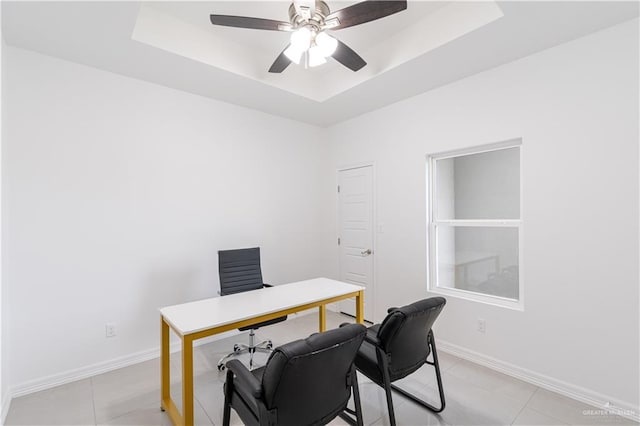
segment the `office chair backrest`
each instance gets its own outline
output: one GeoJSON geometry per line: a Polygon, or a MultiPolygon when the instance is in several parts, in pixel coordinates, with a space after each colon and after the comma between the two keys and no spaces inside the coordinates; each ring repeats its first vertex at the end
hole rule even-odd
{"type": "Polygon", "coordinates": [[[260,248],[255,248],[251,248],[231,250],[224,250],[218,251],[220,286],[220,295],[225,295],[263,288],[263,282],[260,261],[260,248]]]}
{"type": "Polygon", "coordinates": [[[428,335],[435,321],[442,310],[446,302],[441,296],[418,301],[406,306],[391,310],[380,326],[377,336],[381,342],[382,349],[390,356],[389,367],[391,377],[403,377],[419,369],[424,363],[430,352],[430,348],[428,344],[428,335]]]}
{"type": "Polygon", "coordinates": [[[278,424],[287,425],[312,424],[324,424],[323,419],[331,419],[344,409],[351,395],[351,379],[356,380],[355,373],[351,376],[353,361],[366,333],[366,328],[359,324],[350,324],[322,333],[316,333],[303,340],[297,340],[276,348],[270,357],[264,371],[262,382],[265,404],[269,410],[277,408],[278,424]]]}

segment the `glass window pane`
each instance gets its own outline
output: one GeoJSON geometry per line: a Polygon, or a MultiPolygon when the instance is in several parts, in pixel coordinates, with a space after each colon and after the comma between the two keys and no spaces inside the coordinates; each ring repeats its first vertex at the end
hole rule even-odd
{"type": "Polygon", "coordinates": [[[484,294],[508,298],[517,300],[519,296],[519,259],[518,228],[512,227],[478,227],[438,225],[436,229],[437,283],[439,287],[455,288],[484,294]]]}
{"type": "Polygon", "coordinates": [[[520,219],[520,164],[519,147],[503,149],[436,160],[436,182],[435,195],[436,219],[440,220],[507,219],[520,219]]]}

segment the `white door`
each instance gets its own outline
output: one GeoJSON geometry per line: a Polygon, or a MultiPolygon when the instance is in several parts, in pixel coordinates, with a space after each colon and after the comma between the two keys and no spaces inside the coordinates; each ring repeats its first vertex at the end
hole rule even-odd
{"type": "MultiPolygon", "coordinates": [[[[373,320],[374,293],[373,282],[373,181],[372,166],[367,166],[339,171],[338,186],[338,224],[339,266],[340,280],[366,287],[364,302],[364,316],[366,320],[373,320]]],[[[355,315],[355,307],[352,299],[340,302],[339,307],[341,311],[351,315],[355,315]]]]}

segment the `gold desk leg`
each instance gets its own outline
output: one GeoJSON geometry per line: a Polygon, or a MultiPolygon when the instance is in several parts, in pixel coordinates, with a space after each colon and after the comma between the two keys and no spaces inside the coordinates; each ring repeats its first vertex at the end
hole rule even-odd
{"type": "Polygon", "coordinates": [[[179,425],[183,424],[182,418],[179,411],[171,397],[170,390],[170,329],[168,324],[161,316],[161,409],[166,412],[173,425],[179,425]]]}
{"type": "Polygon", "coordinates": [[[319,306],[319,331],[322,332],[326,331],[326,305],[323,305],[319,306]]]}
{"type": "Polygon", "coordinates": [[[183,418],[184,426],[193,426],[194,422],[193,379],[193,340],[191,336],[182,336],[182,368],[183,418]]]}
{"type": "Polygon", "coordinates": [[[161,409],[166,411],[166,401],[170,400],[170,351],[169,326],[161,315],[161,409]]]}
{"type": "Polygon", "coordinates": [[[362,291],[359,291],[356,297],[356,322],[362,324],[364,323],[364,291],[360,290],[362,291]]]}

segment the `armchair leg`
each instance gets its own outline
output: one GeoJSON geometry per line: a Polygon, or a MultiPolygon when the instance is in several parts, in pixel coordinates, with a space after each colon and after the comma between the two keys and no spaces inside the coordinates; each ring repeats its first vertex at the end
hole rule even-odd
{"type": "Polygon", "coordinates": [[[385,393],[388,409],[389,418],[391,426],[396,426],[395,414],[394,411],[392,397],[392,387],[389,374],[389,369],[388,360],[386,355],[381,349],[377,347],[376,349],[378,361],[378,365],[382,365],[383,386],[385,393]]]}
{"type": "Polygon", "coordinates": [[[440,408],[438,408],[394,385],[391,385],[391,388],[424,407],[435,413],[439,413],[443,411],[445,407],[445,400],[439,363],[437,353],[435,342],[432,331],[430,331],[428,336],[429,344],[431,347],[431,351],[433,355],[433,362],[426,361],[425,363],[434,366],[437,380],[440,403],[440,408]]]}
{"type": "Polygon", "coordinates": [[[360,398],[358,381],[357,380],[357,375],[355,367],[352,367],[353,371],[353,390],[355,410],[356,420],[356,426],[363,426],[363,417],[360,398]]]}
{"type": "Polygon", "coordinates": [[[352,386],[354,402],[355,410],[347,408],[339,414],[339,417],[346,421],[348,423],[353,426],[363,426],[363,420],[359,390],[356,371],[355,367],[352,367],[352,386]],[[355,421],[353,417],[348,414],[355,416],[355,421]]]}
{"type": "Polygon", "coordinates": [[[231,397],[233,390],[233,379],[234,375],[232,371],[227,371],[226,382],[224,386],[224,396],[223,419],[223,426],[229,426],[230,424],[231,397]]]}
{"type": "Polygon", "coordinates": [[[444,410],[445,406],[445,399],[440,368],[438,358],[434,336],[432,331],[430,329],[429,338],[429,342],[431,346],[433,357],[433,365],[435,369],[438,388],[440,400],[440,405],[441,405],[440,409],[434,412],[440,412],[444,410]]]}

